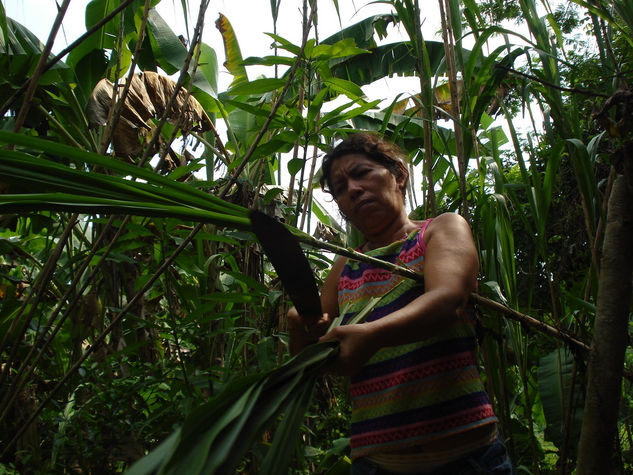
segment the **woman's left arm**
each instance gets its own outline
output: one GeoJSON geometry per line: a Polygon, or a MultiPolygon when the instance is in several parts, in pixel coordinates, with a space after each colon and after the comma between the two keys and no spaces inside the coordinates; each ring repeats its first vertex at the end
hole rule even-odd
{"type": "Polygon", "coordinates": [[[424,273],[425,279],[425,292],[406,306],[378,320],[361,324],[340,326],[323,336],[319,341],[337,340],[341,343],[339,357],[330,370],[334,374],[354,375],[372,355],[382,347],[397,346],[419,341],[432,335],[442,328],[452,323],[460,311],[467,303],[471,292],[475,289],[478,266],[477,252],[469,225],[461,216],[451,213],[446,213],[434,219],[426,230],[424,237],[426,245],[424,273]]]}

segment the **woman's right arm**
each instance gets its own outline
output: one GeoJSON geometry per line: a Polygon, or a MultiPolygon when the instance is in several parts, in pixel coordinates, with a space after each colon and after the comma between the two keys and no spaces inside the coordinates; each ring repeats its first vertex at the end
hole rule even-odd
{"type": "Polygon", "coordinates": [[[338,282],[347,259],[343,257],[338,257],[335,261],[326,278],[321,293],[321,302],[323,315],[319,316],[315,316],[299,315],[294,305],[288,312],[287,315],[289,338],[289,347],[291,355],[295,355],[305,347],[310,344],[314,343],[327,332],[329,326],[333,318],[337,317],[339,313],[338,302],[338,282]]]}

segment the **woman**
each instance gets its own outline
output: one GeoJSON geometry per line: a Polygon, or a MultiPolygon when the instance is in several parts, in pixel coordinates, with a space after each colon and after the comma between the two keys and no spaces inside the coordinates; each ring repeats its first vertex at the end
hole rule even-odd
{"type": "Polygon", "coordinates": [[[468,303],[470,293],[475,289],[478,266],[477,254],[468,223],[457,214],[448,213],[422,222],[409,220],[403,202],[409,174],[397,146],[373,134],[357,133],[343,141],[324,158],[322,184],[333,196],[342,214],[360,230],[366,241],[359,249],[363,253],[408,267],[424,275],[424,286],[368,264],[337,258],[325,281],[321,296],[324,316],[300,316],[294,308],[289,311],[288,320],[291,352],[295,353],[314,341],[338,340],[341,351],[330,372],[351,377],[352,421],[351,438],[352,474],[433,473],[513,473],[503,444],[498,439],[495,417],[476,368],[475,353],[474,315],[468,303]],[[359,311],[372,296],[384,296],[362,324],[342,325],[324,335],[331,320],[345,308],[344,320],[359,311]]]}

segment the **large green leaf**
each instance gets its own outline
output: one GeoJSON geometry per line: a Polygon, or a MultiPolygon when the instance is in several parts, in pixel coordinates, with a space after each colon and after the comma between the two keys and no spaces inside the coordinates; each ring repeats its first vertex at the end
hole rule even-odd
{"type": "MultiPolygon", "coordinates": [[[[215,50],[206,44],[201,44],[201,53],[199,59],[198,68],[194,80],[194,85],[201,90],[212,97],[217,97],[218,68],[217,57],[215,50]]],[[[200,101],[200,99],[197,94],[198,101],[200,101]]]]}
{"type": "Polygon", "coordinates": [[[322,43],[314,46],[312,42],[308,42],[305,51],[305,56],[310,60],[321,60],[334,61],[359,54],[367,53],[369,50],[357,47],[352,38],[346,38],[331,45],[322,43]]]}
{"type": "MultiPolygon", "coordinates": [[[[182,69],[187,57],[187,49],[165,20],[155,10],[151,10],[148,17],[148,30],[152,52],[156,62],[167,74],[174,74],[182,69]]],[[[217,97],[217,83],[218,69],[216,52],[209,46],[202,43],[199,62],[193,82],[194,86],[212,98],[217,97]]],[[[207,100],[194,93],[197,99],[208,108],[215,108],[212,101],[207,100]]],[[[193,71],[193,62],[189,67],[189,74],[193,71]]]]}
{"type": "MultiPolygon", "coordinates": [[[[114,52],[119,55],[118,60],[120,67],[120,74],[124,73],[131,61],[131,52],[128,46],[134,47],[138,38],[137,25],[135,21],[135,17],[139,19],[144,7],[144,1],[135,1],[124,10],[123,31],[119,31],[121,23],[120,14],[101,27],[90,36],[83,39],[81,43],[70,52],[67,62],[74,70],[82,59],[94,51],[101,51],[104,55],[108,52],[114,52]],[[122,51],[117,47],[120,34],[123,40],[122,51]]],[[[93,27],[120,5],[121,1],[105,0],[92,0],[87,4],[85,12],[85,26],[87,31],[93,27]]],[[[80,76],[80,70],[75,73],[80,76]]]]}
{"type": "Polygon", "coordinates": [[[284,86],[285,81],[281,79],[269,78],[263,78],[248,82],[250,81],[241,82],[230,88],[228,92],[229,94],[237,96],[248,95],[258,95],[277,90],[284,86]]]}
{"type": "Polygon", "coordinates": [[[182,67],[187,56],[187,50],[176,34],[171,29],[166,21],[153,9],[148,16],[148,29],[153,53],[159,66],[169,75],[178,72],[182,67]]]}
{"type": "MultiPolygon", "coordinates": [[[[331,67],[332,75],[336,77],[348,80],[360,86],[372,83],[377,80],[395,75],[402,76],[414,76],[416,69],[416,60],[407,41],[379,46],[369,50],[369,54],[363,54],[349,58],[335,64],[331,67]]],[[[426,42],[431,62],[431,69],[436,74],[443,73],[442,69],[444,54],[444,45],[439,42],[426,42]]]]}
{"type": "MultiPolygon", "coordinates": [[[[2,26],[2,31],[0,35],[0,67],[2,71],[0,78],[0,84],[7,83],[19,88],[26,82],[38,63],[44,47],[35,35],[25,27],[10,18],[6,18],[6,28],[2,26]]],[[[67,79],[70,72],[64,63],[58,62],[47,72],[43,75],[39,82],[42,86],[67,79]]],[[[10,91],[3,87],[0,93],[0,97],[4,97],[10,91]]],[[[53,59],[53,55],[49,55],[49,59],[53,59]]]]}
{"type": "Polygon", "coordinates": [[[546,439],[551,441],[560,448],[563,442],[564,426],[570,401],[573,406],[570,421],[572,425],[569,440],[571,448],[575,450],[580,432],[584,402],[583,392],[577,379],[574,394],[570,399],[573,365],[573,356],[568,349],[560,349],[552,352],[540,359],[538,370],[538,387],[547,424],[545,432],[546,439]]]}
{"type": "Polygon", "coordinates": [[[386,36],[386,29],[389,24],[395,22],[394,16],[390,14],[382,14],[369,17],[355,24],[345,28],[330,36],[321,41],[322,44],[333,44],[342,40],[349,39],[353,39],[357,47],[367,49],[376,47],[376,43],[374,37],[375,32],[381,38],[386,36]]]}
{"type": "Polygon", "coordinates": [[[77,94],[84,109],[88,103],[90,95],[99,81],[106,76],[106,72],[110,65],[109,61],[104,50],[100,49],[94,49],[86,54],[72,66],[75,73],[77,86],[77,94]]]}

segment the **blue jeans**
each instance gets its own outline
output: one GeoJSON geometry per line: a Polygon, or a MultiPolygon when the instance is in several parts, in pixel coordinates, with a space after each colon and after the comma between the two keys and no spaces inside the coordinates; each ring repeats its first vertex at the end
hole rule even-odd
{"type": "MultiPolygon", "coordinates": [[[[516,474],[508,455],[505,446],[501,440],[497,439],[494,443],[474,451],[455,461],[449,463],[430,472],[420,472],[420,474],[429,475],[468,475],[481,474],[512,475],[516,474]]],[[[350,475],[397,475],[397,472],[392,472],[382,469],[372,462],[364,458],[359,458],[353,461],[350,475]]]]}

